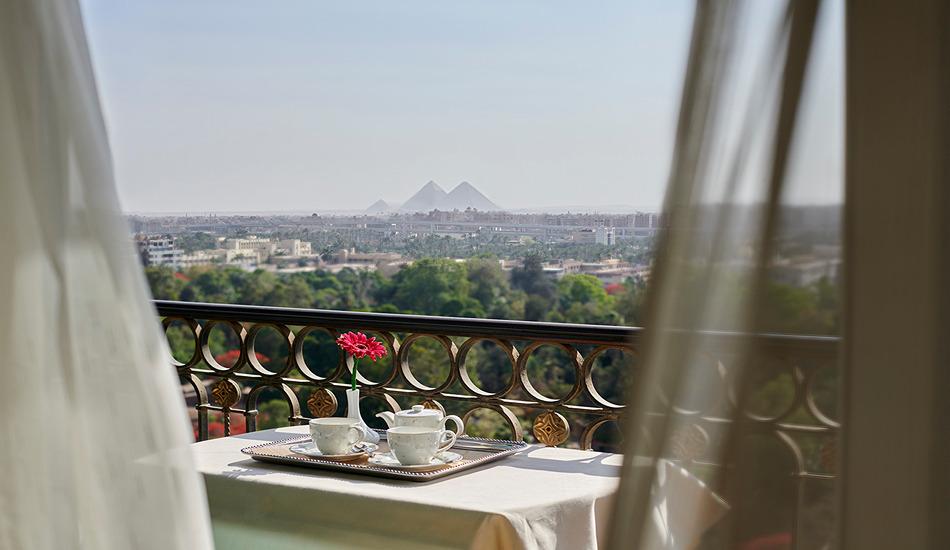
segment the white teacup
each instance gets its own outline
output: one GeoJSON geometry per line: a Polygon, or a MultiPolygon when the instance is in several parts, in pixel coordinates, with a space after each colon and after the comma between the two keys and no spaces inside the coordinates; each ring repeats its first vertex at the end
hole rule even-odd
{"type": "Polygon", "coordinates": [[[400,426],[387,429],[387,438],[392,454],[403,466],[426,465],[439,453],[452,447],[456,441],[456,434],[448,430],[427,427],[409,426],[400,426]]]}
{"type": "Polygon", "coordinates": [[[346,417],[311,418],[309,425],[312,440],[322,455],[340,455],[348,453],[353,445],[361,441],[365,436],[365,431],[360,424],[360,420],[346,417]]]}

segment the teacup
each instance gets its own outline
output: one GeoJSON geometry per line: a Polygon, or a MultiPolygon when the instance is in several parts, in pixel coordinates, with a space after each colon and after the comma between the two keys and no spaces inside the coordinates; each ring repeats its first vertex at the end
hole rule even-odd
{"type": "Polygon", "coordinates": [[[309,425],[312,440],[322,455],[340,455],[349,453],[353,445],[361,441],[365,436],[365,431],[360,424],[360,420],[346,417],[311,418],[309,425]]]}
{"type": "Polygon", "coordinates": [[[387,438],[392,454],[400,464],[405,466],[422,465],[428,465],[437,454],[452,447],[456,441],[456,434],[448,430],[427,427],[411,426],[400,426],[387,429],[387,438]]]}

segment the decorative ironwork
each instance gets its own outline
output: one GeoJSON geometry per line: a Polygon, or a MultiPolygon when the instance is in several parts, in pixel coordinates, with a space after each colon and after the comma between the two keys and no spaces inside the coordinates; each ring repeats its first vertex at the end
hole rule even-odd
{"type": "Polygon", "coordinates": [[[707,432],[695,424],[685,425],[674,431],[670,439],[670,448],[672,453],[678,458],[685,460],[692,461],[704,455],[708,449],[710,441],[707,432]]]}
{"type": "Polygon", "coordinates": [[[212,395],[219,406],[223,414],[224,435],[231,435],[231,421],[230,414],[231,408],[239,402],[241,394],[241,389],[238,383],[233,380],[224,378],[213,386],[212,391],[212,395]]]}
{"type": "Polygon", "coordinates": [[[312,391],[307,401],[308,410],[316,417],[330,417],[335,413],[338,407],[338,403],[334,393],[324,388],[312,391]]]}
{"type": "MultiPolygon", "coordinates": [[[[444,411],[446,401],[469,416],[477,409],[492,409],[508,418],[532,414],[557,413],[568,422],[567,434],[582,433],[577,443],[582,449],[597,445],[593,430],[608,422],[622,420],[627,408],[602,397],[591,378],[595,361],[612,349],[636,357],[641,330],[636,328],[478,319],[450,319],[423,316],[156,301],[165,329],[173,324],[186,327],[199,346],[191,360],[174,363],[183,379],[193,387],[201,424],[207,410],[220,410],[226,400],[212,390],[216,406],[209,404],[203,384],[228,380],[250,384],[255,395],[264,387],[279,388],[291,408],[291,420],[303,423],[292,389],[311,388],[307,408],[311,414],[327,414],[333,397],[329,390],[346,388],[349,376],[345,354],[339,354],[333,369],[324,377],[318,376],[304,360],[303,345],[306,335],[324,333],[332,339],[345,330],[361,330],[381,337],[391,353],[379,363],[392,365],[380,381],[366,379],[362,368],[358,379],[365,394],[382,400],[392,407],[404,408],[419,402],[444,411]],[[528,374],[528,361],[543,345],[563,350],[569,369],[574,371],[575,381],[564,396],[543,395],[528,374]],[[499,346],[511,371],[510,379],[492,392],[482,388],[471,377],[465,362],[474,346],[484,343],[499,346]],[[423,337],[437,341],[445,351],[450,374],[434,388],[413,379],[408,350],[423,337]],[[208,333],[217,325],[233,332],[240,356],[232,366],[217,365],[208,347],[208,333]],[[264,328],[277,333],[289,352],[281,364],[261,364],[255,352],[255,343],[264,328]],[[573,431],[570,424],[584,420],[573,431]]],[[[788,366],[792,400],[786,410],[773,417],[752,416],[750,420],[784,433],[836,433],[839,425],[818,410],[813,397],[814,373],[837,360],[837,338],[762,336],[759,343],[764,356],[788,366]],[[789,421],[794,411],[805,411],[812,420],[806,425],[789,421]]],[[[673,408],[683,422],[700,427],[721,424],[733,417],[728,358],[716,357],[714,350],[737,335],[710,332],[710,367],[717,370],[722,398],[696,408],[673,408]]],[[[512,425],[512,432],[520,432],[520,426],[512,425]]],[[[239,388],[229,398],[239,397],[239,388]]],[[[234,410],[249,416],[253,412],[234,410]]],[[[227,401],[232,408],[238,401],[227,401]]]]}
{"type": "Polygon", "coordinates": [[[212,396],[219,407],[226,409],[230,409],[239,402],[241,394],[240,386],[234,380],[228,379],[222,379],[212,387],[212,396]]]}
{"type": "Polygon", "coordinates": [[[556,446],[566,441],[569,435],[569,426],[568,422],[564,416],[555,412],[545,412],[537,417],[532,428],[532,432],[537,440],[548,446],[556,446]]]}

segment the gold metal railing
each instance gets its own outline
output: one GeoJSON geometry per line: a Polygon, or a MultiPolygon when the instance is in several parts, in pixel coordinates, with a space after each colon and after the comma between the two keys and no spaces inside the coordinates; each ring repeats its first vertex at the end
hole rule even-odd
{"type": "MultiPolygon", "coordinates": [[[[610,387],[611,402],[597,382],[598,361],[606,354],[623,355],[628,377],[635,374],[641,328],[316,310],[155,301],[166,331],[175,322],[185,327],[192,344],[191,358],[174,362],[180,375],[193,389],[199,439],[208,438],[208,410],[244,415],[248,432],[256,429],[257,404],[262,390],[274,390],[288,403],[290,423],[306,423],[300,404],[304,402],[311,416],[329,416],[337,411],[336,393],[348,386],[351,370],[339,349],[330,364],[311,365],[304,347],[309,335],[320,334],[329,342],[346,330],[358,330],[376,335],[389,350],[381,376],[373,381],[360,370],[361,396],[382,401],[389,409],[405,408],[412,401],[443,409],[449,405],[467,419],[483,408],[500,414],[508,426],[511,439],[521,440],[526,434],[518,413],[534,412],[527,435],[546,445],[572,444],[589,450],[600,427],[623,419],[626,407],[615,398],[624,392],[610,387]],[[495,346],[494,360],[503,359],[507,380],[491,390],[479,385],[468,360],[475,346],[495,346]],[[552,395],[531,378],[531,359],[543,348],[556,349],[564,393],[552,395]],[[425,338],[444,353],[442,379],[432,383],[415,374],[411,349],[425,338]],[[233,363],[220,365],[211,348],[210,335],[217,326],[231,332],[233,363]],[[258,340],[264,330],[277,337],[285,351],[274,366],[260,354],[258,340]]],[[[763,366],[768,363],[773,385],[784,382],[783,400],[764,411],[750,411],[745,417],[763,427],[781,433],[835,434],[839,424],[834,419],[833,400],[819,398],[816,389],[829,393],[828,384],[816,382],[821,371],[837,364],[837,338],[767,335],[758,337],[763,366]]],[[[678,436],[684,460],[700,460],[711,430],[732,418],[729,356],[716,354],[736,334],[709,334],[710,383],[720,388],[707,394],[718,396],[705,403],[674,404],[677,418],[683,427],[678,436]]]]}

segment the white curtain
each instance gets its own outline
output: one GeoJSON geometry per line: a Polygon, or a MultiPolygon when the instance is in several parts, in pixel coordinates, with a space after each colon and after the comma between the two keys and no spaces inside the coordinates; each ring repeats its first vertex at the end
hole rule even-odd
{"type": "MultiPolygon", "coordinates": [[[[664,211],[671,225],[654,270],[646,320],[645,364],[629,401],[634,412],[625,427],[625,463],[610,534],[610,548],[689,549],[699,541],[676,539],[676,533],[659,533],[649,525],[657,504],[651,495],[659,485],[658,468],[635,467],[635,457],[669,457],[675,430],[699,416],[690,404],[715,402],[729,380],[739,405],[715,411],[731,421],[718,425],[715,437],[721,445],[710,447],[703,459],[728,466],[707,472],[707,482],[727,496],[733,509],[722,533],[703,547],[732,548],[740,545],[728,525],[743,509],[759,505],[743,499],[741,479],[753,461],[766,459],[737,451],[742,435],[741,411],[749,373],[743,369],[753,349],[764,283],[774,243],[805,74],[818,12],[818,0],[790,0],[786,3],[733,0],[698,1],[669,184],[664,211]],[[710,331],[729,331],[736,335],[726,339],[710,331]]],[[[695,523],[684,532],[701,532],[709,525],[702,509],[677,512],[695,523]]]]}
{"type": "Polygon", "coordinates": [[[0,4],[0,342],[3,397],[0,401],[0,424],[4,438],[0,450],[0,548],[51,549],[211,548],[212,544],[204,488],[191,463],[188,448],[191,436],[175,374],[171,369],[139,265],[120,216],[108,146],[79,8],[74,0],[3,0],[0,4]]]}

